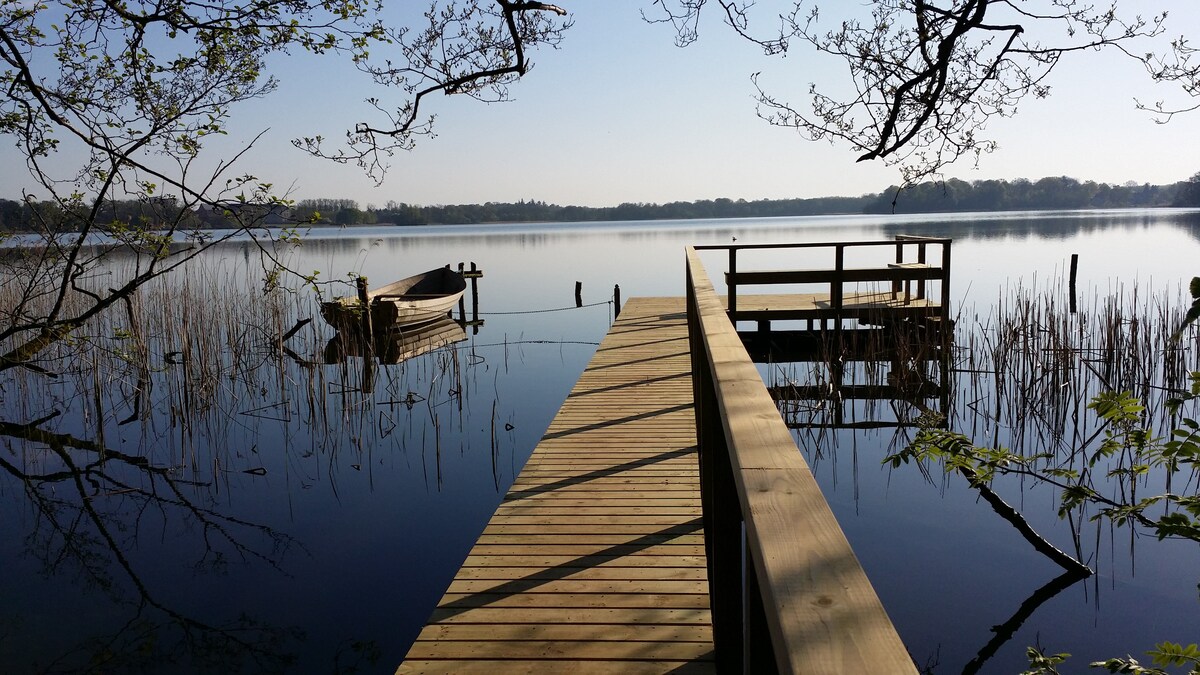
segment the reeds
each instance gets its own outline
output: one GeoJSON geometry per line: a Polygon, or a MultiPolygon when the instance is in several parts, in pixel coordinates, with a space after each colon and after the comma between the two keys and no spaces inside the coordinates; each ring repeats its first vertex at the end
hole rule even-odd
{"type": "MultiPolygon", "coordinates": [[[[321,324],[316,297],[300,288],[261,290],[261,271],[230,256],[197,259],[183,271],[154,280],[39,355],[36,366],[44,372],[14,367],[0,373],[5,421],[21,424],[41,420],[54,430],[112,442],[158,466],[209,481],[235,473],[261,475],[271,460],[254,456],[262,446],[283,443],[299,457],[326,456],[330,472],[338,452],[358,452],[387,439],[389,445],[402,448],[429,433],[428,447],[438,449],[448,426],[462,427],[463,402],[469,380],[455,349],[439,349],[417,359],[371,372],[372,382],[363,381],[368,371],[352,364],[361,356],[326,365],[319,357],[332,329],[321,324]],[[436,421],[426,430],[425,415],[436,421]]],[[[101,290],[136,271],[132,262],[114,266],[96,277],[94,289],[101,290]]],[[[0,312],[20,303],[21,284],[0,284],[0,312]]],[[[69,293],[67,311],[78,311],[92,301],[84,292],[69,293]]]]}
{"type": "Polygon", "coordinates": [[[1062,288],[1054,287],[1041,292],[1020,286],[1002,290],[995,306],[985,313],[973,313],[971,320],[958,322],[953,372],[957,406],[949,417],[950,426],[978,439],[988,438],[1024,454],[1072,452],[1093,436],[1097,422],[1086,406],[1101,391],[1129,391],[1147,406],[1147,424],[1163,430],[1171,424],[1165,401],[1187,385],[1187,373],[1200,367],[1197,335],[1194,329],[1177,342],[1170,337],[1182,322],[1187,308],[1182,287],[1148,294],[1134,282],[1092,292],[1075,315],[1069,312],[1062,288]]]}
{"type": "Polygon", "coordinates": [[[828,394],[780,400],[781,413],[792,426],[816,427],[889,420],[901,426],[927,423],[930,412],[943,417],[944,425],[986,444],[1001,445],[1029,454],[1070,450],[1094,435],[1096,422],[1087,409],[1088,402],[1100,391],[1129,391],[1147,405],[1147,423],[1163,430],[1172,423],[1165,402],[1186,388],[1190,371],[1200,369],[1200,340],[1194,327],[1179,341],[1170,340],[1190,305],[1182,285],[1149,293],[1134,283],[1120,283],[1106,289],[1091,289],[1075,313],[1070,313],[1066,290],[1060,284],[1043,289],[1019,284],[1001,289],[994,304],[984,308],[972,307],[958,311],[951,351],[942,353],[937,335],[913,326],[853,330],[845,327],[840,345],[831,330],[825,332],[811,358],[799,363],[774,363],[765,373],[769,386],[812,393],[815,384],[828,394]],[[878,389],[880,396],[851,400],[842,394],[852,387],[878,389]],[[937,392],[947,393],[939,405],[937,392]]]}

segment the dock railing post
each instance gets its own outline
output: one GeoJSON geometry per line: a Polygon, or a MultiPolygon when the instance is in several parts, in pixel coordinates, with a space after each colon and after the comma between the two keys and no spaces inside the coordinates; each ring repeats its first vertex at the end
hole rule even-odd
{"type": "MultiPolygon", "coordinates": [[[[743,546],[743,555],[742,564],[745,571],[744,607],[744,625],[745,642],[742,673],[749,675],[778,675],[779,669],[772,641],[761,588],[758,581],[758,573],[747,546],[743,546]]],[[[743,525],[742,542],[746,542],[743,525]]]]}
{"type": "Polygon", "coordinates": [[[831,306],[840,316],[840,311],[843,303],[844,265],[845,248],[841,243],[835,246],[835,268],[833,277],[830,287],[830,302],[831,306]]]}
{"type": "Polygon", "coordinates": [[[838,243],[835,247],[835,270],[831,284],[830,305],[834,312],[834,342],[836,351],[834,358],[840,360],[842,352],[842,322],[845,251],[844,245],[838,243]]]}
{"type": "Polygon", "coordinates": [[[947,240],[942,243],[941,298],[942,319],[945,323],[945,328],[949,328],[950,284],[951,254],[951,240],[947,240]]]}
{"type": "Polygon", "coordinates": [[[729,249],[728,274],[727,293],[728,297],[727,306],[727,310],[731,320],[736,324],[737,319],[736,316],[737,309],[736,296],[736,283],[737,264],[736,257],[737,251],[736,247],[731,246],[729,249]]]}
{"type": "MultiPolygon", "coordinates": [[[[918,246],[918,255],[917,262],[922,265],[926,263],[926,244],[921,242],[918,246]]],[[[917,299],[926,299],[926,280],[923,278],[918,280],[918,284],[917,299]]]]}
{"type": "MultiPolygon", "coordinates": [[[[897,242],[895,245],[895,263],[898,267],[904,263],[904,245],[902,235],[897,235],[895,238],[897,242]]],[[[901,290],[902,283],[898,278],[892,281],[891,296],[893,300],[897,299],[901,290]]]]}
{"type": "Polygon", "coordinates": [[[742,569],[744,538],[740,504],[733,478],[721,414],[716,398],[715,385],[709,362],[709,354],[699,326],[699,313],[689,262],[686,283],[690,355],[692,370],[703,525],[708,570],[710,611],[712,615],[714,654],[718,672],[727,673],[750,672],[741,670],[744,664],[743,584],[742,569]]]}

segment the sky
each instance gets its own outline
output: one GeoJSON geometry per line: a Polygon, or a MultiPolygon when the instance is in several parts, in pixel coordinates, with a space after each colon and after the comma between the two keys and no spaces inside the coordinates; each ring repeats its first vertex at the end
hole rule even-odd
{"type": "MultiPolygon", "coordinates": [[[[436,138],[419,140],[416,150],[396,155],[381,187],[357,168],[312,158],[291,146],[290,139],[319,133],[334,140],[370,113],[362,100],[369,96],[399,102],[345,63],[299,55],[276,58],[268,65],[282,83],[277,93],[235,108],[229,135],[211,149],[223,157],[265,131],[242,161],[242,171],[267,180],[294,199],[325,198],[354,199],[361,207],[382,206],[391,201],[425,205],[536,200],[565,205],[608,206],[628,202],[663,202],[723,198],[755,200],[872,194],[900,181],[898,171],[879,162],[857,163],[849,146],[806,141],[793,130],[771,127],[756,116],[750,74],[761,71],[767,90],[798,103],[811,82],[845,85],[845,66],[797,47],[784,59],[763,57],[760,49],[736,37],[711,10],[696,45],[676,48],[670,26],[644,23],[640,15],[649,0],[561,0],[576,22],[559,50],[533,52],[533,70],[512,88],[513,102],[487,105],[467,98],[435,96],[424,105],[438,116],[436,138]]],[[[976,167],[969,160],[948,169],[944,175],[969,180],[1064,176],[1110,183],[1169,183],[1186,179],[1200,170],[1200,111],[1160,126],[1133,105],[1134,96],[1151,101],[1177,93],[1151,85],[1140,65],[1110,54],[1088,52],[1065,61],[1052,76],[1050,98],[1024,101],[1017,117],[991,120],[987,131],[1000,145],[976,167]]],[[[1200,4],[1194,0],[1138,1],[1140,12],[1156,4],[1172,9],[1171,34],[1200,34],[1200,4]]],[[[20,162],[3,161],[0,171],[6,197],[15,198],[22,180],[20,162]]],[[[765,0],[755,7],[763,19],[779,9],[777,1],[765,0]]]]}

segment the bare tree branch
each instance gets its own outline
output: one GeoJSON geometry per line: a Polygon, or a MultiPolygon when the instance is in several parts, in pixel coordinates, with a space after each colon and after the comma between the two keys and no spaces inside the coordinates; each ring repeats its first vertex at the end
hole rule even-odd
{"type": "MultiPolygon", "coordinates": [[[[826,93],[845,89],[808,86],[806,105],[795,105],[771,92],[761,73],[751,77],[757,92],[759,116],[771,124],[795,129],[810,140],[826,139],[845,143],[858,153],[859,161],[878,159],[899,168],[907,186],[931,175],[966,156],[978,160],[997,146],[985,134],[991,119],[1012,116],[1024,98],[1049,96],[1048,78],[1064,56],[1111,49],[1145,66],[1152,81],[1175,84],[1187,98],[1184,104],[1136,103],[1166,122],[1174,115],[1200,108],[1200,64],[1184,36],[1164,44],[1168,18],[1165,12],[1148,17],[1121,14],[1116,3],[1102,8],[1069,0],[876,0],[868,5],[870,18],[862,18],[856,5],[845,19],[831,21],[833,28],[823,29],[819,7],[803,0],[793,3],[791,12],[781,15],[782,29],[760,36],[749,32],[751,5],[715,0],[736,32],[772,53],[784,53],[793,40],[805,41],[819,56],[829,56],[846,66],[853,93],[826,93]]],[[[676,29],[677,43],[684,46],[696,40],[699,18],[708,0],[654,0],[660,15],[647,20],[669,23],[676,29]]]]}

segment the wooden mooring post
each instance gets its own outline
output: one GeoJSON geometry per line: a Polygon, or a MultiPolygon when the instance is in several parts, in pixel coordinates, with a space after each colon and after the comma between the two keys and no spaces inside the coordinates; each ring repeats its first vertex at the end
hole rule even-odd
{"type": "Polygon", "coordinates": [[[1069,278],[1069,310],[1071,314],[1077,313],[1077,286],[1078,254],[1071,254],[1069,278]]]}
{"type": "Polygon", "coordinates": [[[356,288],[361,314],[361,351],[363,355],[362,386],[363,392],[372,393],[374,389],[374,339],[372,311],[368,293],[368,281],[366,277],[359,275],[356,280],[356,288]]]}
{"type": "Polygon", "coordinates": [[[479,310],[478,279],[483,276],[483,271],[477,267],[476,262],[470,262],[470,269],[465,269],[465,263],[461,262],[457,265],[459,274],[470,281],[472,304],[472,313],[469,321],[466,317],[465,297],[459,299],[459,313],[461,323],[472,328],[473,334],[478,334],[479,328],[483,322],[479,320],[479,310]]]}

